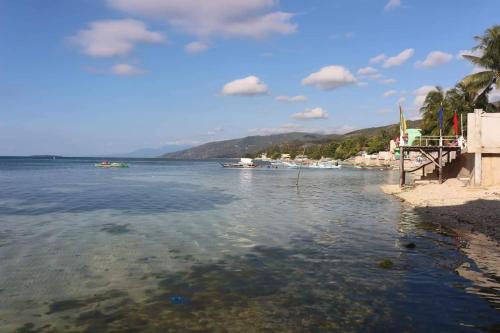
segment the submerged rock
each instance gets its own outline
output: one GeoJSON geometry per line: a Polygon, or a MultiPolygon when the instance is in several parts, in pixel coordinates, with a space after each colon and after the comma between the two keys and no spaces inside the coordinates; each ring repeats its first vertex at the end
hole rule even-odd
{"type": "Polygon", "coordinates": [[[389,269],[393,267],[393,263],[392,261],[388,259],[385,259],[381,261],[380,260],[379,264],[378,264],[380,268],[389,269]]]}
{"type": "Polygon", "coordinates": [[[416,248],[416,244],[412,242],[409,243],[404,246],[408,249],[414,249],[416,248]]]}

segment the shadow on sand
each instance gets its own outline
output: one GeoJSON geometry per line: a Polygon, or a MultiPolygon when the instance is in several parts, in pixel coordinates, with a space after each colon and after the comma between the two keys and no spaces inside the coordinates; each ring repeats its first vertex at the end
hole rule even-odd
{"type": "Polygon", "coordinates": [[[478,232],[483,234],[500,243],[500,200],[483,200],[479,199],[460,205],[455,205],[435,207],[418,207],[414,208],[415,212],[421,216],[427,221],[441,227],[456,230],[462,230],[468,232],[478,232]]]}
{"type": "Polygon", "coordinates": [[[488,300],[494,308],[500,311],[500,249],[499,245],[500,239],[500,200],[483,200],[479,199],[460,205],[455,205],[436,207],[423,207],[414,209],[425,221],[437,226],[440,230],[444,229],[455,237],[455,245],[472,261],[461,264],[456,270],[459,275],[474,283],[466,290],[469,292],[478,295],[488,300]]]}

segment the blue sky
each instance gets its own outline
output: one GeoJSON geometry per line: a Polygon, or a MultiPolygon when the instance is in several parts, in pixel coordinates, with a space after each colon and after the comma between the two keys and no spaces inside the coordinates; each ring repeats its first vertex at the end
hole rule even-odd
{"type": "Polygon", "coordinates": [[[459,57],[459,53],[474,46],[473,37],[498,22],[499,0],[322,0],[211,0],[96,0],[4,1],[0,6],[0,155],[59,154],[73,156],[113,154],[148,147],[181,144],[193,144],[257,134],[281,133],[289,131],[344,132],[353,129],[398,122],[397,104],[402,103],[409,117],[416,117],[421,98],[433,86],[450,87],[475,69],[459,57]]]}

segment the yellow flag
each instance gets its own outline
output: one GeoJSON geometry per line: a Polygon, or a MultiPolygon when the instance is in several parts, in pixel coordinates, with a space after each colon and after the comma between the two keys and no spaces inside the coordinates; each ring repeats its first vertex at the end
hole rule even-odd
{"type": "Polygon", "coordinates": [[[401,135],[405,135],[407,132],[407,128],[406,121],[404,117],[403,111],[401,106],[399,106],[400,112],[400,129],[401,135]]]}

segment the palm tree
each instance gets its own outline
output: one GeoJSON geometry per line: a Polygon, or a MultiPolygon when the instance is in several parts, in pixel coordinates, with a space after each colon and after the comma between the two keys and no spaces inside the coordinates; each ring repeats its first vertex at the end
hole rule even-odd
{"type": "Polygon", "coordinates": [[[439,135],[438,113],[440,108],[443,104],[445,99],[445,93],[441,87],[437,86],[435,90],[429,92],[426,97],[423,106],[419,109],[422,116],[422,126],[423,134],[428,135],[439,135]]]}
{"type": "Polygon", "coordinates": [[[478,51],[480,55],[464,55],[465,58],[481,69],[481,71],[468,75],[461,82],[472,92],[476,94],[476,99],[478,99],[490,92],[495,84],[497,89],[500,89],[500,25],[496,25],[486,30],[484,36],[476,36],[475,39],[478,44],[473,49],[474,51],[478,51]]]}

